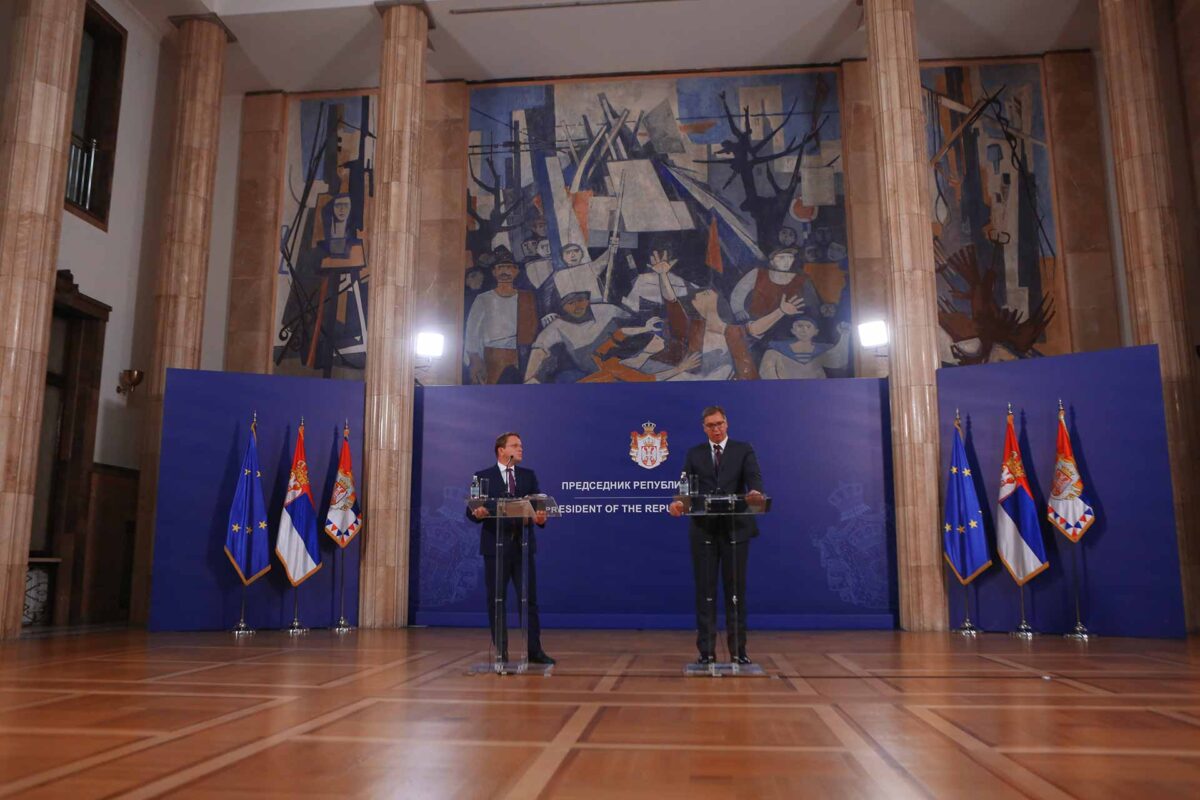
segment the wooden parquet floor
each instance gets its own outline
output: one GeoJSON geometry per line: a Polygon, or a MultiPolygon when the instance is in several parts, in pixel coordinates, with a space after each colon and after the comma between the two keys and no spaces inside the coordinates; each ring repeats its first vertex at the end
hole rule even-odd
{"type": "Polygon", "coordinates": [[[681,667],[694,656],[688,632],[546,631],[544,644],[560,661],[552,676],[470,676],[467,667],[485,656],[486,635],[476,630],[358,631],[341,639],[321,630],[294,641],[274,631],[237,643],[227,634],[159,634],[125,631],[21,640],[0,645],[0,795],[39,798],[157,797],[220,798],[315,797],[476,798],[1005,798],[1147,798],[1200,796],[1200,641],[1101,639],[1085,647],[1048,636],[1027,644],[994,634],[973,642],[948,635],[881,632],[751,633],[750,652],[770,675],[762,678],[684,678],[681,667]]]}

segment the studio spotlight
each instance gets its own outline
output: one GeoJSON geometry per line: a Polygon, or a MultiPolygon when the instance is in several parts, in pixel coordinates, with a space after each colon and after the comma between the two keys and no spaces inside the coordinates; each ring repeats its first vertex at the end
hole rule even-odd
{"type": "Polygon", "coordinates": [[[418,332],[416,339],[416,355],[431,358],[437,358],[442,356],[444,351],[444,337],[442,334],[433,332],[418,332]]]}
{"type": "Polygon", "coordinates": [[[884,346],[888,344],[889,338],[887,326],[885,322],[881,320],[875,320],[859,324],[858,329],[860,345],[865,348],[872,348],[884,346]]]}

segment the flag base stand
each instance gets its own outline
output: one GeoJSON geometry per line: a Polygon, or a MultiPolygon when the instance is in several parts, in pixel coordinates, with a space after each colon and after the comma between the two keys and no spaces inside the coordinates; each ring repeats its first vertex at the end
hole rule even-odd
{"type": "Polygon", "coordinates": [[[298,619],[294,619],[291,624],[286,630],[287,634],[294,637],[309,634],[309,629],[302,626],[298,619]]]}
{"type": "Polygon", "coordinates": [[[246,622],[245,613],[247,585],[243,583],[243,587],[241,602],[241,608],[239,620],[231,632],[235,639],[247,638],[255,635],[256,631],[248,626],[246,622]]]}
{"type": "Polygon", "coordinates": [[[342,615],[339,619],[336,625],[331,629],[334,634],[343,635],[356,631],[356,628],[350,624],[346,618],[342,615]]]}
{"type": "Polygon", "coordinates": [[[978,627],[973,624],[969,618],[965,618],[961,626],[957,628],[952,629],[952,632],[964,637],[971,638],[976,638],[981,631],[978,627]]]}
{"type": "Polygon", "coordinates": [[[1028,641],[1033,639],[1038,635],[1024,619],[1015,630],[1010,632],[1010,637],[1028,641]]]}
{"type": "Polygon", "coordinates": [[[1065,639],[1086,643],[1092,639],[1096,638],[1095,634],[1090,633],[1087,629],[1081,622],[1077,622],[1073,630],[1063,635],[1065,639]]]}

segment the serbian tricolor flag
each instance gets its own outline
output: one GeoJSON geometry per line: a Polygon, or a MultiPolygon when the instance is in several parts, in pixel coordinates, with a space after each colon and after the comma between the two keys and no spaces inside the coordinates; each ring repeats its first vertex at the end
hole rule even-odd
{"type": "Polygon", "coordinates": [[[1026,476],[1010,410],[1008,414],[1001,474],[1001,481],[996,516],[996,535],[999,557],[1017,584],[1023,585],[1049,566],[1042,539],[1037,508],[1026,476]]]}
{"type": "Polygon", "coordinates": [[[352,473],[351,453],[348,439],[349,435],[348,423],[344,428],[338,470],[325,525],[325,532],[343,548],[347,546],[362,527],[362,519],[352,473]]]}
{"type": "Polygon", "coordinates": [[[304,425],[301,421],[276,542],[276,554],[281,562],[292,585],[297,586],[321,568],[316,520],[317,516],[309,482],[304,443],[304,425]]]}
{"type": "Polygon", "coordinates": [[[1084,494],[1084,485],[1074,458],[1069,433],[1066,426],[1063,406],[1060,401],[1056,454],[1056,462],[1047,510],[1048,519],[1059,531],[1073,542],[1077,542],[1096,519],[1095,512],[1084,494]]]}

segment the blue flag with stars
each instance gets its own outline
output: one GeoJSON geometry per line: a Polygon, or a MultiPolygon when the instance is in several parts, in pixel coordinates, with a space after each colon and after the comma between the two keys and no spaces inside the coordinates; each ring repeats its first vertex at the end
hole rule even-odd
{"type": "Polygon", "coordinates": [[[256,425],[252,424],[249,442],[238,474],[237,485],[228,520],[224,550],[244,584],[248,585],[270,570],[269,532],[256,445],[256,425]]]}
{"type": "Polygon", "coordinates": [[[944,557],[964,587],[991,565],[983,523],[982,513],[972,474],[967,457],[960,424],[956,418],[951,464],[947,481],[945,510],[943,530],[944,540],[944,557]]]}

